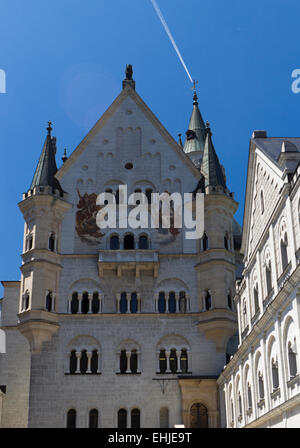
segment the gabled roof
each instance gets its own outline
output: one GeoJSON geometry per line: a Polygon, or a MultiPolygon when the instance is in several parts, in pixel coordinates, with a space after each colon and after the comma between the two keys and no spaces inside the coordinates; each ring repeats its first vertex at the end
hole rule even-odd
{"type": "Polygon", "coordinates": [[[199,152],[203,153],[206,135],[204,122],[200,111],[198,107],[198,99],[195,91],[193,101],[193,108],[188,130],[186,134],[187,137],[184,146],[184,152],[188,154],[188,153],[193,152],[199,152]]]}
{"type": "Polygon", "coordinates": [[[222,166],[221,166],[212,141],[212,135],[208,122],[206,128],[206,136],[203,154],[200,170],[205,178],[205,187],[212,186],[221,186],[226,188],[226,183],[224,174],[222,166]]]}
{"type": "Polygon", "coordinates": [[[196,178],[199,179],[200,173],[191,160],[187,157],[178,143],[173,138],[141,98],[130,84],[126,83],[123,87],[123,90],[104,113],[69,157],[62,167],[58,170],[57,177],[60,180],[63,176],[82,153],[95,136],[102,128],[126,98],[129,97],[134,101],[157,130],[179,157],[191,171],[196,178]]]}
{"type": "Polygon", "coordinates": [[[31,189],[37,186],[49,186],[62,192],[63,191],[58,180],[56,179],[55,175],[57,172],[57,167],[55,158],[56,148],[56,139],[51,136],[51,122],[49,122],[47,130],[48,132],[35,172],[30,188],[31,189]]]}

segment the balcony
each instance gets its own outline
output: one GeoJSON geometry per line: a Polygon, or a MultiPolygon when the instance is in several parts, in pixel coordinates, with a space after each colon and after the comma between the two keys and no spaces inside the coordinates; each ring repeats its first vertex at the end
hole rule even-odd
{"type": "Polygon", "coordinates": [[[139,278],[141,271],[151,271],[155,279],[158,276],[159,262],[158,252],[153,250],[99,250],[98,268],[99,276],[103,278],[105,271],[114,271],[118,277],[122,277],[123,273],[128,274],[129,270],[134,273],[136,278],[139,278]]]}

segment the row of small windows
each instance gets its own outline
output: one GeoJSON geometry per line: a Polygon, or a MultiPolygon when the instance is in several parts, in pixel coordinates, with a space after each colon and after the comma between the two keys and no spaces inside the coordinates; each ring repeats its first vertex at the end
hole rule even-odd
{"type": "Polygon", "coordinates": [[[110,244],[109,246],[111,250],[117,250],[121,249],[126,250],[135,250],[133,249],[146,250],[150,248],[150,246],[148,236],[143,234],[139,236],[137,242],[137,246],[135,243],[135,238],[133,234],[126,234],[122,240],[122,246],[121,244],[120,237],[117,235],[112,235],[110,238],[110,244]]]}
{"type": "MultiPolygon", "coordinates": [[[[155,297],[155,311],[159,313],[185,313],[190,311],[190,300],[185,291],[175,292],[174,291],[168,292],[160,291],[155,297]]],[[[102,312],[102,295],[96,291],[92,293],[86,292],[80,293],[74,292],[68,301],[67,312],[73,314],[97,314],[102,312]]],[[[140,294],[136,292],[129,293],[123,292],[117,295],[116,306],[117,313],[141,313],[141,301],[140,294]]],[[[45,301],[45,310],[49,312],[54,312],[56,308],[56,294],[52,291],[47,291],[45,301]]],[[[21,312],[27,311],[30,306],[30,296],[27,289],[22,296],[21,308],[21,312]]],[[[207,311],[212,309],[212,298],[210,292],[206,291],[204,299],[204,307],[207,311]]],[[[229,290],[227,293],[227,304],[230,309],[233,309],[232,297],[229,290]]],[[[255,288],[255,302],[258,307],[258,290],[255,288]]],[[[244,312],[246,313],[246,306],[244,301],[244,312]]]]}
{"type": "MultiPolygon", "coordinates": [[[[201,248],[203,251],[207,251],[209,248],[209,240],[206,232],[205,231],[201,240],[201,248]]],[[[224,236],[224,247],[226,250],[230,250],[231,248],[230,238],[228,233],[226,232],[224,236]]]]}
{"type": "MultiPolygon", "coordinates": [[[[153,190],[149,188],[147,188],[144,192],[140,189],[135,189],[134,192],[135,193],[144,193],[145,195],[149,204],[151,203],[151,195],[153,192],[153,190]]],[[[107,193],[110,193],[114,195],[116,204],[119,204],[120,200],[120,193],[118,188],[115,192],[114,192],[112,188],[108,188],[104,191],[107,193]]],[[[137,202],[138,204],[138,201],[137,202]]]]}
{"type": "MultiPolygon", "coordinates": [[[[130,428],[139,429],[141,426],[141,411],[137,408],[133,408],[130,412],[125,408],[120,408],[117,413],[117,429],[123,429],[130,428]]],[[[194,403],[190,409],[190,428],[208,428],[208,409],[201,403],[194,403]]],[[[159,424],[160,428],[170,428],[169,415],[169,411],[168,407],[161,407],[159,411],[159,424]]],[[[76,428],[77,424],[77,413],[75,409],[70,409],[67,413],[67,420],[66,424],[67,428],[76,428]]],[[[89,411],[89,428],[99,428],[99,413],[97,409],[93,409],[89,411]]]]}
{"type": "MultiPolygon", "coordinates": [[[[54,232],[50,233],[48,240],[48,250],[55,252],[57,249],[57,242],[56,237],[54,232]]],[[[26,236],[25,243],[25,252],[30,251],[32,248],[33,250],[33,233],[31,232],[26,236]]]]}
{"type": "MultiPolygon", "coordinates": [[[[174,374],[179,373],[188,373],[189,362],[188,355],[188,350],[185,348],[179,349],[173,348],[169,350],[161,349],[158,353],[158,368],[157,373],[164,374],[170,373],[174,374]]],[[[100,359],[100,355],[98,349],[90,350],[84,349],[80,351],[74,350],[71,351],[69,358],[69,374],[100,374],[100,367],[99,363],[100,359]]],[[[121,374],[141,374],[140,361],[140,352],[136,349],[129,350],[123,349],[118,353],[119,363],[119,367],[116,373],[121,374]]]]}
{"type": "MultiPolygon", "coordinates": [[[[298,373],[297,359],[297,355],[295,345],[296,344],[295,340],[293,345],[290,341],[288,344],[287,350],[288,370],[289,378],[290,380],[296,377],[298,373]]],[[[271,370],[271,381],[272,393],[278,391],[280,383],[279,380],[279,369],[278,360],[273,357],[270,364],[271,370]]],[[[262,371],[257,371],[257,388],[258,404],[259,406],[263,404],[265,399],[265,383],[262,371]]],[[[252,391],[250,383],[248,381],[247,386],[246,396],[247,400],[248,413],[252,411],[253,406],[252,401],[252,391]]],[[[238,415],[241,419],[243,412],[242,401],[240,392],[239,391],[237,401],[238,415]]],[[[234,421],[234,406],[232,398],[231,400],[231,418],[232,424],[234,421]]]]}

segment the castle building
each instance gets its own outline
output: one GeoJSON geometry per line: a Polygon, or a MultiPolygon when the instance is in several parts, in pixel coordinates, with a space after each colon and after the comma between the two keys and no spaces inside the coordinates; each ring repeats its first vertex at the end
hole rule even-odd
{"type": "Polygon", "coordinates": [[[136,92],[131,66],[127,66],[122,91],[70,156],[64,155],[60,170],[56,164],[56,141],[49,122],[46,138],[31,185],[19,204],[24,220],[24,238],[20,281],[3,281],[4,295],[2,301],[0,360],[0,427],[50,427],[165,428],[180,424],[186,427],[219,427],[221,423],[217,378],[235,349],[237,320],[234,302],[235,283],[241,272],[241,229],[233,217],[238,205],[228,188],[224,170],[215,151],[209,124],[204,125],[195,92],[192,113],[184,145],[175,141],[136,92]],[[145,193],[148,200],[154,192],[204,193],[204,232],[201,239],[187,240],[182,230],[175,227],[146,229],[136,228],[99,229],[96,218],[101,207],[97,203],[98,193],[105,192],[114,194],[116,202],[120,201],[120,186],[126,185],[129,193],[145,193]]]}
{"type": "Polygon", "coordinates": [[[287,428],[300,427],[300,362],[299,358],[300,324],[300,180],[300,138],[277,138],[267,137],[266,131],[255,131],[250,142],[248,171],[242,245],[245,267],[242,280],[238,283],[235,301],[238,313],[239,335],[239,348],[218,379],[222,408],[222,426],[233,427],[287,428]]]}

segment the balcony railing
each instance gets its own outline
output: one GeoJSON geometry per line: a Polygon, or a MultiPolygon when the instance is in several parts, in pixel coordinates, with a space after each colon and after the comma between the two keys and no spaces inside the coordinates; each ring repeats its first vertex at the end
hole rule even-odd
{"type": "Polygon", "coordinates": [[[159,261],[158,252],[153,250],[100,250],[99,253],[98,266],[99,276],[103,277],[105,270],[115,271],[118,277],[121,277],[126,270],[126,273],[131,270],[135,271],[136,277],[139,277],[141,271],[152,271],[154,277],[158,277],[159,261]]]}

